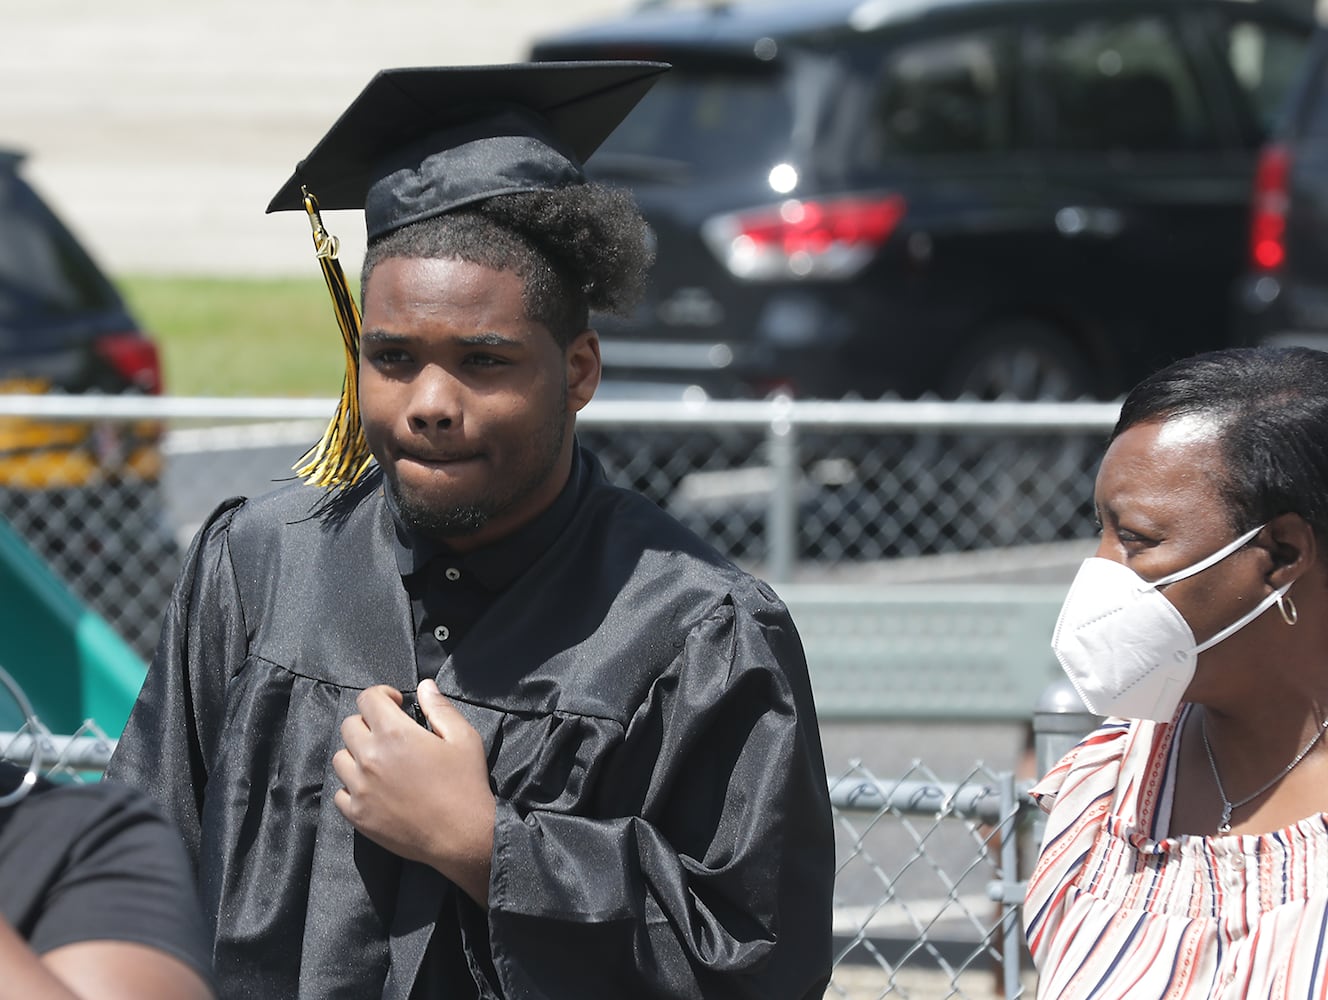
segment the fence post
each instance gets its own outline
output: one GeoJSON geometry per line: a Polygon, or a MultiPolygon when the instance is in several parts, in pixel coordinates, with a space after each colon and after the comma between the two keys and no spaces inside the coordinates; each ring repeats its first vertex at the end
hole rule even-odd
{"type": "Polygon", "coordinates": [[[1103,721],[1087,708],[1068,678],[1059,678],[1042,690],[1035,708],[1033,723],[1036,764],[1039,776],[1045,774],[1073,747],[1103,721]]]}
{"type": "MultiPolygon", "coordinates": [[[[1060,678],[1043,689],[1036,705],[1033,717],[1034,745],[1037,772],[1039,776],[1045,775],[1064,755],[1101,723],[1102,719],[1087,708],[1068,678],[1060,678]]],[[[1045,818],[1041,810],[1034,810],[1033,833],[1035,845],[1041,844],[1045,818]]]]}
{"type": "Polygon", "coordinates": [[[766,447],[773,480],[766,521],[767,576],[774,582],[791,580],[796,556],[796,499],[799,469],[795,428],[789,414],[792,402],[791,397],[781,394],[772,400],[773,413],[767,432],[766,447]]]}
{"type": "Polygon", "coordinates": [[[1002,825],[1000,831],[1000,857],[1003,896],[1001,910],[1003,995],[1011,1000],[1021,995],[1021,970],[1023,943],[1022,927],[1019,917],[1021,901],[1009,899],[1010,890],[1019,888],[1018,855],[1018,825],[1019,819],[1014,786],[1014,773],[1002,773],[1000,789],[1002,825]]]}

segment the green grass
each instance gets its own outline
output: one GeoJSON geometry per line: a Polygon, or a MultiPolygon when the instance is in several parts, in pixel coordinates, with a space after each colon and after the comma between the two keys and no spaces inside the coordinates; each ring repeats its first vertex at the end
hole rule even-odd
{"type": "Polygon", "coordinates": [[[161,351],[165,392],[177,396],[334,397],[340,393],[344,370],[344,354],[329,295],[318,272],[308,279],[186,278],[142,275],[118,276],[115,281],[145,329],[156,340],[161,351]]]}

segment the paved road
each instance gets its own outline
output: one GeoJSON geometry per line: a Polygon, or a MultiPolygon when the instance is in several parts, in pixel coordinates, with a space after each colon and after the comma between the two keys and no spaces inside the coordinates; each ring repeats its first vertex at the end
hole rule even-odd
{"type": "MultiPolygon", "coordinates": [[[[233,0],[223,4],[194,4],[168,0],[51,0],[5,5],[0,53],[0,145],[30,150],[29,173],[112,273],[310,273],[308,222],[294,214],[264,217],[266,202],[335,117],[379,67],[502,62],[521,59],[532,37],[627,7],[626,0],[396,0],[377,6],[351,0],[233,0]]],[[[346,261],[358,269],[361,223],[353,216],[329,212],[328,221],[343,240],[346,261]]]]}

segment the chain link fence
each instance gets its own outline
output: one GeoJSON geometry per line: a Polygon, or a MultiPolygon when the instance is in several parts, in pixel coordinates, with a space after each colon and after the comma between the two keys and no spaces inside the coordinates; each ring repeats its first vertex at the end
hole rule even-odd
{"type": "MultiPolygon", "coordinates": [[[[598,455],[613,480],[642,491],[744,565],[777,582],[840,585],[860,598],[863,573],[920,557],[993,554],[1004,563],[1040,543],[1091,536],[1091,484],[1114,404],[899,403],[715,403],[683,405],[597,401],[579,419],[579,435],[598,455]]],[[[835,891],[836,966],[828,997],[989,998],[1027,995],[1033,982],[1019,924],[1019,906],[1035,816],[1011,770],[976,762],[965,773],[941,775],[918,760],[886,777],[855,759],[828,776],[835,810],[838,866],[835,891]]],[[[261,493],[291,478],[290,467],[319,433],[332,401],[0,397],[0,419],[62,423],[95,420],[101,427],[151,419],[161,424],[159,475],[104,476],[61,488],[0,480],[0,513],[74,591],[147,659],[185,544],[216,503],[229,495],[261,493]]],[[[92,720],[68,735],[34,732],[0,714],[0,755],[27,764],[39,750],[43,767],[62,780],[96,780],[114,743],[92,720]]],[[[909,617],[923,645],[935,629],[909,617]]],[[[884,621],[862,623],[867,634],[884,621]]]]}
{"type": "MultiPolygon", "coordinates": [[[[1116,406],[1093,403],[793,402],[788,400],[679,404],[597,399],[579,418],[579,438],[597,453],[611,479],[650,497],[731,557],[776,582],[907,557],[1001,549],[1092,535],[1091,482],[1116,406]]],[[[291,477],[290,467],[317,436],[333,400],[226,400],[114,397],[0,396],[0,422],[88,427],[81,446],[25,446],[0,467],[0,514],[81,598],[118,630],[141,656],[149,657],[184,545],[209,510],[225,496],[260,493],[291,477]],[[160,462],[139,463],[133,476],[105,458],[106,444],[143,419],[163,426],[160,462]],[[80,462],[76,485],[59,485],[59,462],[80,462]],[[41,463],[42,478],[13,473],[17,462],[41,463]]]]}
{"type": "Polygon", "coordinates": [[[835,972],[827,997],[974,998],[1019,997],[1030,987],[1032,977],[1022,938],[1020,859],[1026,852],[1032,805],[1021,796],[1012,772],[993,771],[980,763],[958,781],[944,781],[917,759],[904,774],[884,780],[856,760],[830,782],[836,825],[838,862],[835,892],[835,972]]]}
{"type": "MultiPolygon", "coordinates": [[[[835,818],[837,863],[834,900],[835,967],[826,998],[928,1000],[951,997],[991,1000],[1031,995],[1034,979],[1023,943],[1020,915],[1023,887],[1019,874],[1033,807],[1021,794],[1012,773],[992,771],[979,763],[957,782],[943,781],[919,760],[900,776],[883,781],[858,760],[828,779],[835,818]]],[[[116,744],[90,719],[72,735],[52,734],[33,716],[16,729],[0,731],[0,759],[32,767],[59,783],[98,780],[116,744]]]]}
{"type": "Polygon", "coordinates": [[[102,481],[83,488],[32,490],[0,487],[0,514],[74,594],[115,628],[142,658],[150,657],[175,576],[179,571],[181,548],[166,511],[159,482],[141,481],[102,481]]]}
{"type": "Polygon", "coordinates": [[[778,399],[759,403],[711,402],[670,406],[610,402],[582,418],[580,437],[599,454],[611,478],[645,493],[737,561],[765,566],[775,579],[789,579],[797,565],[819,566],[1015,546],[1085,537],[1092,532],[1091,485],[1116,405],[1095,403],[799,402],[778,399]]]}

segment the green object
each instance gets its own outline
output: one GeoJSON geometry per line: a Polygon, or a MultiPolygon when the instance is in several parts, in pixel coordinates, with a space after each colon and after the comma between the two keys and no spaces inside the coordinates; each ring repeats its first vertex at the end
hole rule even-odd
{"type": "MultiPolygon", "coordinates": [[[[112,738],[119,737],[146,673],[146,664],[104,620],[85,607],[9,525],[0,520],[0,663],[25,690],[40,720],[55,734],[72,734],[88,719],[112,738]]],[[[0,729],[13,731],[23,722],[18,709],[8,698],[0,698],[0,729]]]]}
{"type": "Polygon", "coordinates": [[[819,719],[1024,721],[1030,719],[1046,686],[1064,677],[1049,643],[1067,586],[1063,585],[930,584],[852,587],[784,584],[777,589],[791,613],[804,644],[819,719]]]}
{"type": "MultiPolygon", "coordinates": [[[[341,337],[328,303],[328,292],[315,267],[307,278],[213,278],[154,275],[117,276],[116,282],[145,330],[156,340],[161,350],[165,391],[176,397],[295,397],[336,398],[345,376],[341,337]],[[264,357],[263,365],[253,365],[253,357],[264,357]]],[[[292,261],[301,261],[308,245],[307,231],[292,244],[292,261]]],[[[342,259],[352,282],[359,265],[342,259]]]]}

